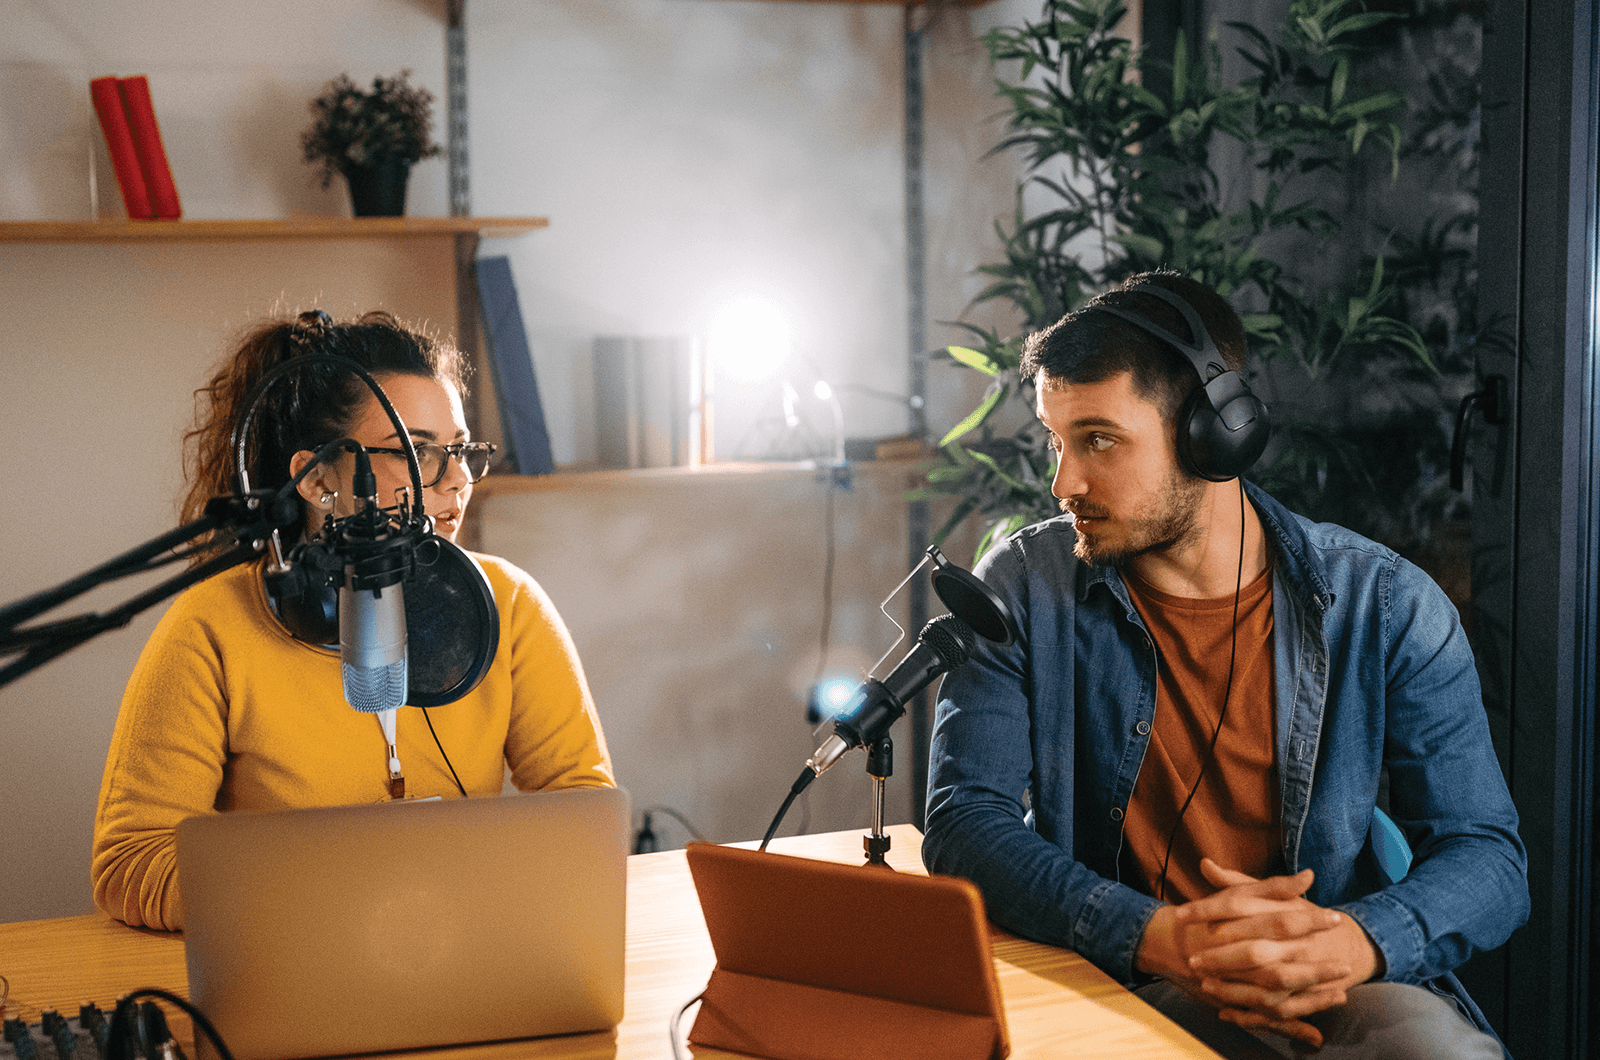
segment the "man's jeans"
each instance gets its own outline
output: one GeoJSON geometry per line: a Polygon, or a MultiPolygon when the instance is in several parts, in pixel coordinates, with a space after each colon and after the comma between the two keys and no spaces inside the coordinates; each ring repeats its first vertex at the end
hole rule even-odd
{"type": "Polygon", "coordinates": [[[1295,1041],[1269,1031],[1249,1032],[1218,1019],[1213,1008],[1188,996],[1163,980],[1138,989],[1137,995],[1229,1060],[1307,1060],[1460,1060],[1502,1060],[1505,1052],[1495,1039],[1477,1029],[1452,999],[1420,986],[1391,982],[1364,983],[1349,989],[1347,1004],[1306,1018],[1324,1034],[1324,1047],[1315,1052],[1295,1041]]]}

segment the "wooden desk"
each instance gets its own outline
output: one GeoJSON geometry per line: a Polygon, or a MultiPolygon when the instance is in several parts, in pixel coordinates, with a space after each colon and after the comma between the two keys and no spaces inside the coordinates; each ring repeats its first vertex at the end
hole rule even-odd
{"type": "MultiPolygon", "coordinates": [[[[638,1060],[671,1057],[668,1032],[670,1016],[702,989],[715,962],[682,850],[629,857],[626,1016],[615,1032],[448,1048],[405,1054],[411,1060],[534,1060],[547,1057],[568,1060],[638,1060]]],[[[1026,941],[993,928],[994,954],[1008,1021],[1013,1058],[1203,1058],[1217,1060],[1216,1055],[1073,952],[1026,941]]],[[[0,971],[12,984],[8,1015],[36,1022],[41,1010],[55,1008],[70,1017],[86,999],[109,1011],[118,996],[140,987],[157,986],[188,996],[182,935],[133,929],[99,914],[86,916],[0,925],[0,971]]],[[[845,862],[862,860],[860,831],[775,840],[773,851],[845,862]]],[[[892,827],[893,845],[887,860],[898,870],[921,873],[919,833],[910,825],[892,827]]],[[[696,1048],[696,1058],[732,1055],[696,1048]]],[[[187,1037],[174,1018],[175,1034],[187,1037]]]]}

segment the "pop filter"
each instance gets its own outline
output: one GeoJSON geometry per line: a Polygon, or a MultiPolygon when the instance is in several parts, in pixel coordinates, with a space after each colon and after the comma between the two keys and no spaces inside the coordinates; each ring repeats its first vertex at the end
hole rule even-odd
{"type": "Polygon", "coordinates": [[[948,563],[936,549],[929,549],[936,564],[931,579],[935,593],[951,613],[962,620],[983,638],[1003,646],[1012,644],[1018,635],[1018,630],[1014,619],[1003,601],[993,589],[972,573],[948,563]]]}
{"type": "Polygon", "coordinates": [[[417,579],[404,588],[409,660],[408,704],[420,707],[442,706],[460,699],[478,685],[496,654],[499,637],[499,617],[490,583],[480,564],[468,553],[444,538],[438,538],[439,554],[433,564],[417,566],[417,579]]]}
{"type": "MultiPolygon", "coordinates": [[[[406,704],[421,707],[441,706],[463,698],[479,684],[497,652],[500,628],[493,592],[485,572],[472,556],[444,538],[429,534],[418,547],[414,576],[403,581],[408,659],[406,704]]],[[[337,572],[342,569],[336,557],[315,548],[297,551],[290,571],[264,575],[268,592],[279,620],[296,639],[321,646],[339,643],[337,572]]]]}

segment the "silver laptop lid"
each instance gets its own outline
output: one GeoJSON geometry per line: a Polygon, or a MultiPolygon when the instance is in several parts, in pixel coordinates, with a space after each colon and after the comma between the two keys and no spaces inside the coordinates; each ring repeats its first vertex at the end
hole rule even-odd
{"type": "Polygon", "coordinates": [[[628,796],[620,789],[586,788],[481,799],[409,802],[265,813],[228,813],[192,818],[179,824],[177,843],[190,997],[216,1025],[237,1060],[269,1060],[370,1052],[608,1029],[621,1020],[623,1003],[628,796]]]}

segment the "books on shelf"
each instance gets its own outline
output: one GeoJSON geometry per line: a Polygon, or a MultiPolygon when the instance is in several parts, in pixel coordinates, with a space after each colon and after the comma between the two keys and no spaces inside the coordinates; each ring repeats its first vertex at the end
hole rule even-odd
{"type": "Polygon", "coordinates": [[[148,219],[154,216],[148,190],[139,161],[117,77],[104,77],[90,80],[91,95],[101,126],[128,215],[132,219],[148,219]]]}
{"type": "Polygon", "coordinates": [[[176,219],[182,217],[179,198],[161,138],[146,76],[121,78],[109,76],[92,79],[90,83],[91,96],[105,139],[129,219],[176,219]]]}
{"type": "Polygon", "coordinates": [[[181,218],[181,206],[158,126],[147,78],[143,75],[118,79],[139,159],[156,217],[166,219],[181,218]]]}
{"type": "Polygon", "coordinates": [[[491,370],[502,421],[503,436],[510,448],[518,475],[544,475],[554,471],[553,456],[527,335],[508,257],[496,256],[476,259],[475,268],[479,297],[489,341],[491,370]]]}

